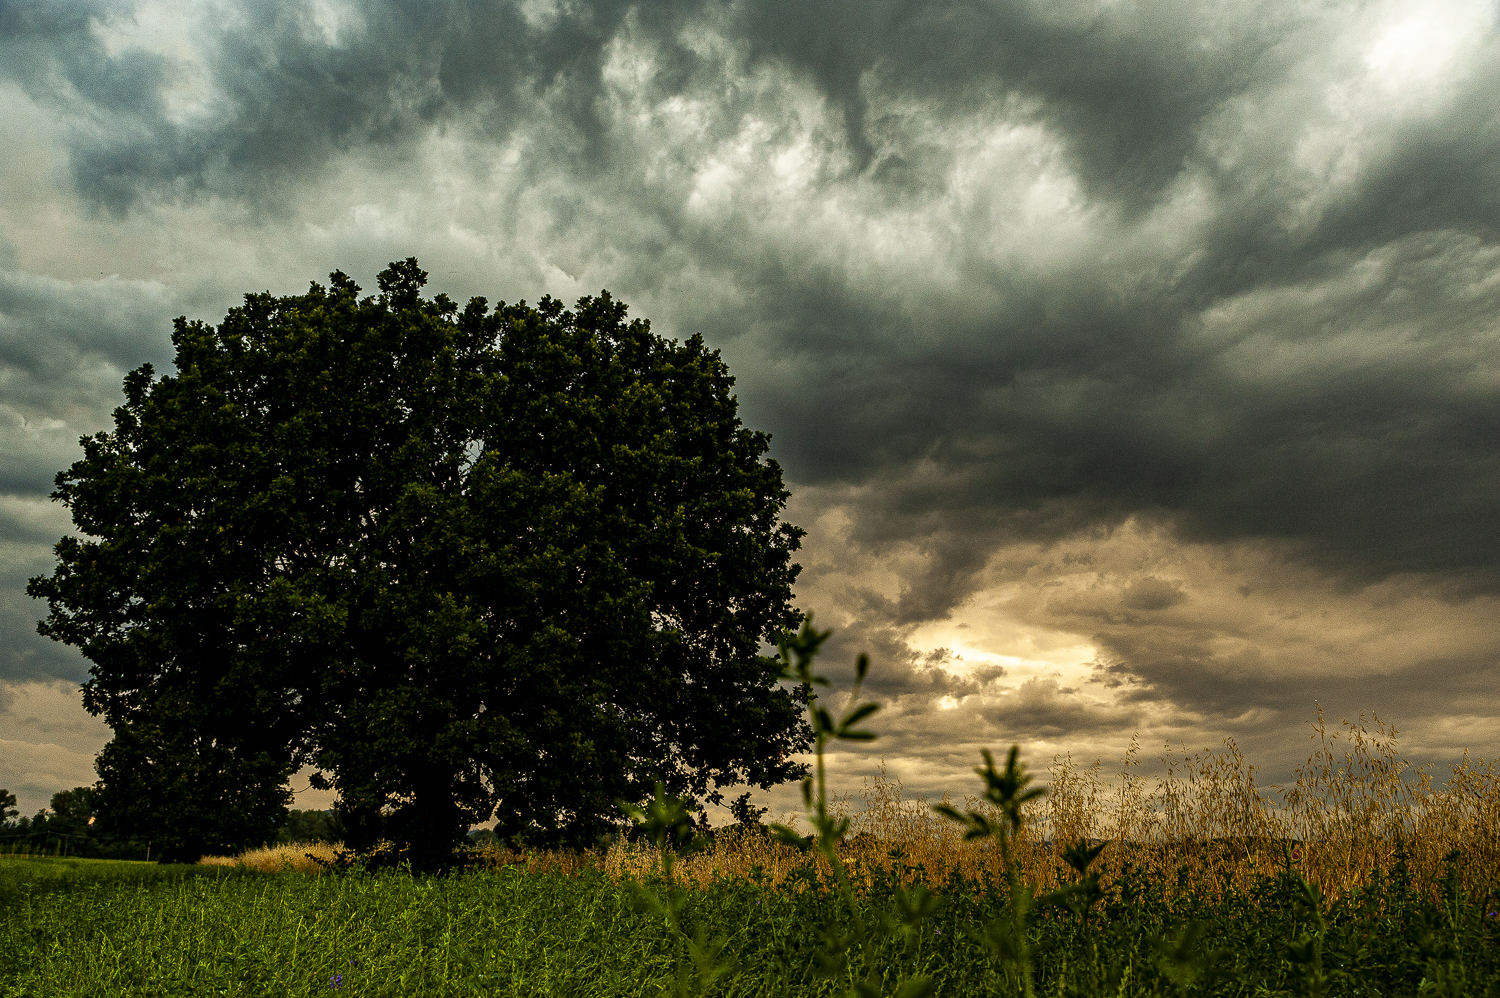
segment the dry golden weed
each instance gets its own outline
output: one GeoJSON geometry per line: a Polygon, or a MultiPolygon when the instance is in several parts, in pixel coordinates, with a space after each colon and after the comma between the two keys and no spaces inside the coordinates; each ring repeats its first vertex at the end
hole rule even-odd
{"type": "MultiPolygon", "coordinates": [[[[1320,709],[1313,729],[1314,752],[1287,786],[1264,787],[1232,739],[1216,750],[1164,752],[1159,776],[1145,776],[1139,742],[1133,742],[1115,779],[1107,780],[1100,762],[1081,768],[1069,758],[1055,759],[1048,771],[1049,794],[1032,808],[1013,850],[1020,874],[1040,891],[1056,887],[1067,872],[1060,851],[1078,839],[1109,843],[1096,865],[1106,886],[1130,868],[1170,896],[1191,892],[1213,895],[1245,889],[1288,868],[1298,870],[1330,897],[1338,897],[1393,869],[1402,857],[1416,888],[1432,891],[1456,851],[1464,860],[1451,868],[1463,889],[1479,893],[1500,884],[1500,776],[1491,762],[1463,757],[1441,781],[1400,757],[1395,729],[1371,715],[1329,726],[1320,709]]],[[[894,872],[901,881],[940,882],[956,873],[970,879],[1000,878],[999,857],[991,842],[964,842],[957,827],[933,814],[928,800],[911,796],[882,768],[860,795],[835,798],[833,809],[852,818],[845,859],[855,880],[894,872]]],[[[679,879],[706,883],[716,878],[760,876],[776,884],[805,861],[801,855],[762,836],[735,829],[720,832],[709,850],[684,858],[675,869],[679,879]]],[[[638,875],[659,867],[651,848],[617,843],[601,859],[607,872],[638,875]]],[[[969,797],[964,808],[984,811],[984,801],[969,797]]]]}
{"type": "Polygon", "coordinates": [[[313,874],[322,872],[325,868],[324,864],[332,862],[337,852],[343,848],[341,843],[312,842],[267,846],[249,850],[235,857],[203,857],[199,864],[244,867],[267,873],[290,871],[313,874]]]}
{"type": "MultiPolygon", "coordinates": [[[[1133,741],[1116,777],[1107,780],[1098,761],[1084,769],[1068,758],[1055,759],[1047,772],[1048,795],[1033,807],[1013,846],[1019,874],[1039,890],[1052,889],[1064,877],[1061,849],[1081,839],[1109,843],[1096,866],[1106,887],[1130,868],[1171,897],[1190,891],[1210,895],[1249,888],[1260,878],[1296,868],[1330,898],[1340,896],[1391,870],[1402,856],[1416,888],[1432,890],[1456,851],[1464,857],[1452,870],[1465,890],[1483,892],[1500,883],[1500,776],[1491,762],[1463,757],[1441,781],[1400,757],[1395,730],[1372,715],[1329,727],[1320,708],[1313,731],[1314,751],[1288,786],[1264,788],[1232,739],[1216,750],[1164,752],[1160,776],[1145,776],[1139,743],[1133,741]]],[[[882,767],[858,795],[836,796],[831,809],[852,819],[843,852],[855,882],[893,875],[904,882],[940,883],[956,873],[970,880],[1000,879],[1000,858],[992,842],[965,842],[958,826],[933,814],[929,800],[911,795],[882,767]]],[[[759,832],[731,826],[717,831],[709,847],[682,857],[672,873],[679,882],[706,885],[720,879],[751,878],[778,885],[811,859],[759,832]]],[[[616,877],[643,877],[661,869],[660,856],[649,844],[620,842],[595,853],[486,847],[479,855],[484,864],[568,873],[595,866],[616,877]]],[[[267,870],[321,871],[306,853],[330,860],[338,846],[314,843],[253,850],[239,857],[203,860],[267,870]]],[[[962,806],[983,812],[989,805],[970,796],[962,806]]]]}

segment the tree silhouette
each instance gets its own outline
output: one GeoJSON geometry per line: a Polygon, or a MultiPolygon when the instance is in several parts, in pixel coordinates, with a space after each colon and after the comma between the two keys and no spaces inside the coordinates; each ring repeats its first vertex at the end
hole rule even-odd
{"type": "Polygon", "coordinates": [[[442,868],[471,825],[496,817],[498,834],[538,841],[586,841],[614,825],[617,800],[646,800],[658,779],[672,792],[715,802],[732,785],[770,786],[802,775],[791,756],[808,745],[808,731],[762,644],[801,620],[790,599],[800,530],[779,520],[787,495],[765,435],[741,426],[727,366],[696,336],[682,343],[658,337],[605,292],[569,309],[547,297],[535,307],[420,297],[426,276],[411,258],[380,274],[380,295],[367,296],[343,273],[297,297],[248,296],[218,327],[177,319],[175,374],[157,379],[148,364],[128,375],[114,430],[83,439],[84,457],[58,477],[56,492],[84,536],[61,539],[55,573],[32,580],[30,592],[51,602],[40,632],[80,648],[93,665],[84,703],[116,731],[100,760],[100,808],[117,828],[165,828],[168,860],[271,838],[285,811],[288,774],[311,764],[318,785],[336,787],[348,843],[363,848],[388,839],[417,868],[442,868]]]}

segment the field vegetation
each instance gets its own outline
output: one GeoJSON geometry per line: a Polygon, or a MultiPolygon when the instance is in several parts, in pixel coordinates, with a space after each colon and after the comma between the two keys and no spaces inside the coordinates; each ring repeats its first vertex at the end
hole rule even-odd
{"type": "MultiPolygon", "coordinates": [[[[1330,898],[1342,898],[1365,888],[1373,874],[1390,875],[1399,865],[1416,888],[1431,894],[1451,874],[1469,894],[1500,884],[1500,776],[1489,761],[1464,759],[1440,775],[1402,759],[1394,730],[1373,718],[1341,723],[1330,730],[1320,713],[1314,729],[1318,748],[1287,786],[1260,786],[1256,771],[1232,742],[1217,750],[1161,755],[1154,775],[1141,775],[1147,761],[1135,744],[1117,772],[1057,759],[1047,772],[1048,793],[1029,806],[1014,842],[1013,859],[1023,879],[1042,891],[1059,889],[1071,876],[1061,854],[1075,842],[1108,843],[1091,867],[1108,887],[1131,871],[1153,882],[1170,898],[1243,893],[1291,868],[1330,898]]],[[[903,881],[961,878],[980,883],[999,874],[998,849],[992,840],[964,840],[964,828],[935,814],[933,802],[983,811],[990,807],[981,796],[932,802],[911,795],[882,769],[858,794],[834,795],[829,809],[851,821],[840,851],[851,876],[862,883],[893,874],[903,881]]],[[[724,877],[763,877],[775,885],[801,874],[805,856],[753,828],[730,826],[717,833],[708,847],[678,861],[678,877],[704,886],[724,877]]],[[[656,857],[622,840],[601,852],[601,866],[614,876],[642,876],[657,865],[656,857]]]]}
{"type": "MultiPolygon", "coordinates": [[[[873,712],[855,696],[839,718],[812,706],[817,763],[806,789],[808,812],[796,827],[741,824],[703,835],[680,800],[666,793],[630,812],[638,831],[589,852],[474,848],[461,871],[440,877],[350,866],[333,843],[282,844],[184,867],[57,858],[0,860],[0,985],[5,998],[69,996],[854,995],[1146,996],[1151,995],[1500,995],[1500,902],[1495,833],[1500,787],[1489,764],[1463,760],[1441,779],[1402,760],[1393,730],[1373,719],[1317,728],[1317,748],[1290,786],[1264,788],[1236,749],[1165,757],[1160,774],[1147,778],[1137,750],[1114,776],[1058,759],[1042,794],[1016,752],[981,766],[982,794],[936,804],[908,797],[897,781],[877,776],[859,797],[827,793],[822,755],[832,741],[870,739],[860,725],[873,712]]],[[[808,629],[789,650],[809,683],[818,634],[808,629]]]]}
{"type": "MultiPolygon", "coordinates": [[[[413,877],[399,871],[332,873],[336,844],[282,844],[186,867],[64,858],[0,859],[0,978],[6,998],[101,995],[367,996],[448,995],[834,995],[865,992],[958,995],[1023,995],[1018,953],[1003,946],[1020,897],[1008,888],[995,839],[972,839],[888,778],[875,778],[864,795],[829,799],[830,816],[850,821],[837,857],[849,881],[850,906],[826,857],[778,840],[764,828],[730,826],[680,848],[622,839],[592,852],[478,849],[469,870],[445,877],[413,877]],[[865,923],[862,940],[848,939],[856,917],[865,923]]],[[[1388,732],[1343,726],[1287,793],[1252,788],[1253,773],[1232,750],[1175,760],[1162,777],[1103,780],[1097,767],[1053,766],[1050,794],[1031,803],[1009,849],[1019,882],[1033,891],[1024,955],[1036,995],[1486,995],[1500,993],[1500,917],[1496,916],[1493,822],[1496,786],[1487,768],[1463,764],[1447,782],[1424,781],[1402,763],[1388,732]],[[1034,899],[1081,882],[1062,845],[1075,830],[1105,845],[1088,869],[1099,893],[1086,912],[1077,894],[1038,909],[1034,899]]],[[[958,806],[1002,818],[994,802],[978,796],[958,806]]]]}

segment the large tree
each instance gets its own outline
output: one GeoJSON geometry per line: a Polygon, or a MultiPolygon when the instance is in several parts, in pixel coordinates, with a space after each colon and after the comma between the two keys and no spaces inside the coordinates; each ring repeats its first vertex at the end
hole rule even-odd
{"type": "Polygon", "coordinates": [[[310,763],[335,789],[352,845],[394,840],[416,867],[441,866],[470,825],[497,817],[500,835],[585,841],[612,826],[618,800],[642,800],[658,778],[673,792],[715,802],[733,785],[773,786],[802,774],[791,757],[809,744],[797,701],[761,648],[801,618],[790,602],[800,530],[779,520],[787,495],[765,435],[742,427],[726,366],[700,339],[665,341],[605,293],[567,308],[546,297],[535,307],[420,297],[426,276],[410,258],[379,275],[380,295],[367,296],[342,272],[298,297],[249,296],[218,327],[177,319],[175,374],[157,379],[148,365],[128,374],[114,430],[83,439],[84,457],[56,479],[81,535],[60,540],[55,574],[32,580],[30,592],[51,602],[41,632],[80,648],[92,664],[84,702],[117,732],[101,757],[101,812],[167,833],[170,859],[267,836],[284,809],[287,775],[310,763]]]}

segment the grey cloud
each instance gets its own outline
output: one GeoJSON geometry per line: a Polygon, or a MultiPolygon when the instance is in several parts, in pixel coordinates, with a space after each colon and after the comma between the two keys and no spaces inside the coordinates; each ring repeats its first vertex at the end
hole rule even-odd
{"type": "Polygon", "coordinates": [[[1121,602],[1124,607],[1139,611],[1155,611],[1168,609],[1187,600],[1187,596],[1182,590],[1180,585],[1162,580],[1151,575],[1131,583],[1121,594],[1121,602]]]}
{"type": "Polygon", "coordinates": [[[458,125],[498,139],[528,121],[564,135],[531,135],[578,165],[613,163],[615,157],[598,114],[605,49],[626,27],[658,42],[655,85],[673,93],[726,88],[680,37],[688,25],[708,23],[744,47],[752,65],[767,62],[809,77],[843,114],[846,144],[860,168],[881,157],[881,177],[908,177],[921,154],[889,145],[874,87],[897,100],[919,100],[938,118],[998,100],[1020,102],[1064,136],[1092,193],[1138,207],[1153,202],[1185,167],[1200,121],[1283,64],[1288,14],[1219,9],[1209,21],[1187,8],[1117,5],[1106,10],[1021,4],[736,4],[725,15],[702,3],[560,4],[549,18],[530,17],[509,2],[358,4],[356,21],[332,40],[312,28],[305,4],[262,2],[236,6],[236,16],[219,22],[203,53],[210,106],[189,121],[171,112],[164,97],[185,70],[164,56],[133,50],[107,54],[93,24],[131,16],[130,6],[11,0],[0,20],[20,80],[84,120],[102,118],[110,127],[80,129],[73,151],[77,183],[90,198],[115,211],[125,210],[142,191],[259,194],[273,207],[282,172],[301,173],[352,147],[406,146],[435,124],[458,125]]]}
{"type": "Polygon", "coordinates": [[[1138,209],[1155,200],[1180,172],[1195,147],[1197,126],[1220,106],[1286,64],[1286,38],[1295,16],[1289,8],[1260,5],[1239,10],[1219,6],[1209,15],[1184,5],[980,3],[801,3],[775,0],[738,5],[737,12],[754,55],[783,62],[810,75],[842,111],[850,145],[862,166],[878,156],[878,111],[871,110],[870,85],[936,104],[939,114],[982,104],[996,96],[1017,98],[1066,136],[1081,175],[1093,193],[1138,209]]]}
{"type": "MultiPolygon", "coordinates": [[[[1388,115],[1359,66],[1373,7],[1021,4],[563,3],[548,11],[506,3],[368,3],[326,32],[303,4],[251,3],[194,33],[198,63],[130,48],[110,54],[94,25],[130,17],[130,6],[11,0],[0,6],[0,69],[64,124],[73,189],[87,207],[162,225],[221,225],[247,244],[296,243],[299,225],[324,225],[335,197],[431,196],[477,207],[472,226],[504,247],[491,259],[441,232],[446,217],[417,234],[453,259],[479,257],[466,279],[560,271],[576,282],[600,276],[665,330],[706,333],[732,363],[747,421],[770,431],[793,486],[847,511],[849,556],[903,559],[898,586],[807,580],[810,605],[847,609],[827,662],[846,671],[858,649],[874,653],[873,693],[890,701],[989,696],[982,676],[911,652],[911,629],[963,605],[1007,546],[1056,545],[1084,563],[1092,556],[1069,539],[1104,538],[1132,517],[1166,525],[1172,539],[1227,545],[1261,539],[1354,592],[1409,573],[1456,603],[1500,590],[1500,268],[1496,41],[1492,32],[1442,94],[1388,115]],[[648,54],[640,79],[611,79],[611,58],[648,54]],[[777,187],[781,156],[807,159],[807,177],[777,187]],[[440,143],[456,160],[435,180],[421,160],[440,143]],[[1306,164],[1306,147],[1327,131],[1334,164],[1306,164]],[[719,203],[703,209],[707,177],[724,165],[719,203]],[[494,166],[505,153],[520,157],[506,180],[494,166]],[[1327,95],[1352,94],[1344,119],[1327,95]],[[330,191],[345,166],[355,190],[330,191]]],[[[0,277],[0,491],[37,498],[81,433],[104,426],[124,369],[165,357],[167,320],[196,274],[187,266],[174,285],[53,282],[19,273],[14,262],[0,277]]],[[[1097,639],[1134,710],[1158,702],[1229,720],[1282,709],[1326,688],[1295,677],[1284,647],[1227,652],[1216,641],[1237,629],[1191,581],[1146,568],[1112,580],[1091,604],[1039,601],[1038,615],[1097,639]]],[[[1006,708],[1024,731],[1113,730],[1109,718],[1068,714],[1064,693],[1037,686],[1006,708]]],[[[1398,691],[1426,670],[1454,675],[1462,697],[1491,660],[1472,650],[1419,656],[1382,673],[1398,691]]],[[[377,252],[352,235],[293,246],[288,258],[377,252]]],[[[5,674],[74,675],[38,651],[5,674]]],[[[41,544],[21,522],[0,522],[0,542],[41,544]]],[[[1257,599],[1273,579],[1245,582],[1257,599]]]]}
{"type": "Polygon", "coordinates": [[[51,573],[52,561],[50,544],[19,545],[0,540],[0,549],[7,557],[5,569],[0,574],[0,630],[7,638],[0,648],[0,688],[11,682],[41,682],[61,680],[75,683],[82,682],[87,676],[88,664],[77,651],[41,637],[35,630],[37,620],[43,615],[46,607],[24,595],[28,577],[51,573]]]}
{"type": "Polygon", "coordinates": [[[0,342],[0,363],[29,379],[45,380],[62,371],[74,370],[92,358],[110,364],[122,372],[149,360],[159,364],[170,360],[170,303],[166,289],[158,284],[109,278],[93,281],[63,281],[14,269],[0,270],[0,320],[4,338],[0,342]]]}
{"type": "Polygon", "coordinates": [[[7,684],[18,682],[81,682],[87,675],[88,664],[77,651],[37,635],[36,624],[47,608],[24,593],[30,577],[50,574],[55,564],[51,546],[71,528],[66,512],[46,500],[44,491],[39,497],[0,496],[0,632],[5,638],[0,644],[0,713],[5,707],[7,684]]]}
{"type": "Polygon", "coordinates": [[[0,271],[0,556],[0,634],[6,635],[0,653],[0,682],[46,680],[82,681],[88,664],[74,651],[35,634],[35,624],[46,608],[24,594],[28,578],[49,573],[53,566],[52,545],[71,528],[66,511],[48,502],[55,475],[79,456],[78,438],[109,427],[111,410],[119,401],[123,372],[151,359],[164,369],[170,359],[170,302],[165,287],[111,278],[94,281],[64,281],[9,269],[0,271]]]}
{"type": "Polygon", "coordinates": [[[1215,343],[1202,334],[1199,315],[1162,315],[1159,303],[1140,301],[1133,317],[1088,310],[1057,326],[1042,319],[1041,329],[1058,333],[1050,349],[1036,329],[996,328],[987,350],[960,351],[912,364],[889,357],[906,382],[898,394],[845,368],[844,380],[788,396],[777,427],[788,467],[803,480],[842,479],[872,483],[861,529],[873,544],[883,537],[928,537],[961,590],[988,550],[1015,536],[1058,536],[1091,519],[1106,525],[1131,512],[1159,511],[1174,518],[1189,537],[1271,536],[1297,540],[1332,570],[1370,579],[1397,571],[1447,571],[1471,576],[1483,588],[1500,583],[1500,536],[1487,527],[1500,517],[1500,389],[1494,379],[1497,293],[1494,250],[1466,236],[1419,235],[1376,256],[1350,259],[1335,272],[1380,271],[1378,282],[1260,316],[1236,343],[1215,343]]]}
{"type": "Polygon", "coordinates": [[[124,372],[150,360],[165,369],[170,359],[170,303],[165,289],[155,284],[114,280],[67,282],[8,269],[0,272],[0,457],[0,493],[35,496],[50,492],[54,475],[76,458],[77,438],[108,427],[110,411],[120,398],[120,382],[124,372]]]}
{"type": "MultiPolygon", "coordinates": [[[[355,5],[337,31],[320,30],[310,4],[263,2],[236,5],[234,15],[197,26],[202,49],[195,57],[171,57],[132,48],[110,54],[96,25],[133,16],[129,4],[80,7],[37,0],[14,0],[0,14],[0,38],[14,59],[14,76],[35,97],[76,121],[71,157],[77,187],[88,200],[119,214],[143,196],[179,198],[208,194],[252,202],[258,211],[282,210],[288,188],[306,181],[336,157],[356,150],[400,158],[433,128],[457,127],[496,141],[546,114],[529,139],[577,167],[606,158],[597,111],[603,51],[634,8],[625,3],[561,4],[553,15],[537,22],[512,2],[388,2],[355,5]],[[174,88],[187,88],[202,108],[175,112],[167,99],[174,88]]],[[[655,4],[634,17],[646,26],[674,20],[674,4],[655,4]]]]}
{"type": "Polygon", "coordinates": [[[72,4],[58,0],[11,0],[0,7],[0,72],[48,103],[95,127],[81,130],[74,154],[87,175],[92,143],[86,131],[95,131],[98,140],[110,144],[134,144],[136,165],[148,155],[153,141],[160,137],[165,121],[162,93],[169,81],[169,68],[160,57],[132,50],[110,58],[93,32],[94,25],[129,8],[106,2],[72,4]]]}
{"type": "MultiPolygon", "coordinates": [[[[969,294],[995,304],[984,317],[932,315],[916,322],[902,313],[899,288],[883,296],[857,292],[837,275],[770,275],[755,300],[775,301],[784,347],[817,357],[824,379],[784,389],[778,437],[793,473],[806,480],[872,483],[861,523],[867,539],[923,537],[943,557],[913,595],[912,619],[930,617],[960,597],[986,551],[1014,536],[1054,536],[1090,518],[1106,525],[1131,512],[1154,510],[1173,516],[1189,537],[1270,536],[1297,539],[1330,569],[1368,580],[1395,571],[1448,570],[1487,588],[1500,582],[1495,534],[1500,398],[1494,378],[1496,294],[1490,175],[1500,159],[1490,85],[1496,66],[1492,44],[1479,71],[1439,119],[1396,128],[1390,149],[1369,149],[1372,164],[1306,234],[1286,231],[1279,160],[1254,175],[1194,157],[1191,166],[1222,186],[1213,221],[1195,247],[1197,262],[1177,274],[1130,273],[1129,262],[1100,263],[1098,274],[992,275],[975,268],[969,294]],[[1263,316],[1254,333],[1235,345],[1201,335],[1203,317],[1251,295],[1303,285],[1311,292],[1293,308],[1263,316]],[[1379,275],[1364,287],[1319,291],[1368,269],[1379,275]]],[[[1222,95],[1249,77],[1225,68],[1222,95]]],[[[1281,48],[1306,52],[1309,39],[1292,37],[1281,48]]],[[[1152,92],[1120,76],[1120,93],[1152,92]]]]}
{"type": "Polygon", "coordinates": [[[881,618],[871,615],[856,619],[850,627],[836,628],[819,661],[819,671],[833,679],[836,688],[843,689],[853,680],[853,666],[858,654],[868,654],[872,663],[864,688],[865,695],[881,702],[889,702],[914,695],[925,702],[947,696],[962,697],[978,693],[996,677],[993,673],[972,677],[959,673],[951,659],[926,657],[915,654],[906,643],[902,631],[879,622],[881,618]]]}
{"type": "Polygon", "coordinates": [[[1492,30],[1485,44],[1483,61],[1446,104],[1401,126],[1385,151],[1381,150],[1348,195],[1331,203],[1308,241],[1310,250],[1378,244],[1400,239],[1412,233],[1443,230],[1470,233],[1492,243],[1500,232],[1500,128],[1500,111],[1492,97],[1500,83],[1500,39],[1492,30]]]}
{"type": "Polygon", "coordinates": [[[1273,669],[1265,650],[1235,655],[1214,654],[1202,640],[1163,641],[1161,635],[1148,632],[1129,636],[1113,635],[1101,642],[1117,663],[1106,668],[1109,673],[1129,678],[1125,700],[1140,703],[1169,703],[1223,723],[1253,715],[1258,725],[1275,716],[1284,721],[1309,716],[1317,702],[1349,717],[1363,709],[1400,720],[1401,726],[1464,714],[1487,716],[1500,709],[1500,695],[1494,687],[1500,672],[1500,647],[1461,658],[1420,656],[1396,669],[1375,675],[1356,671],[1301,673],[1273,669]]]}
{"type": "Polygon", "coordinates": [[[1013,692],[991,704],[995,723],[1011,739],[1022,741],[1053,739],[1063,736],[1086,737],[1103,733],[1127,731],[1139,726],[1142,717],[1136,711],[1092,702],[1078,695],[1078,690],[1063,687],[1053,679],[1032,679],[1023,683],[1013,692]]]}

